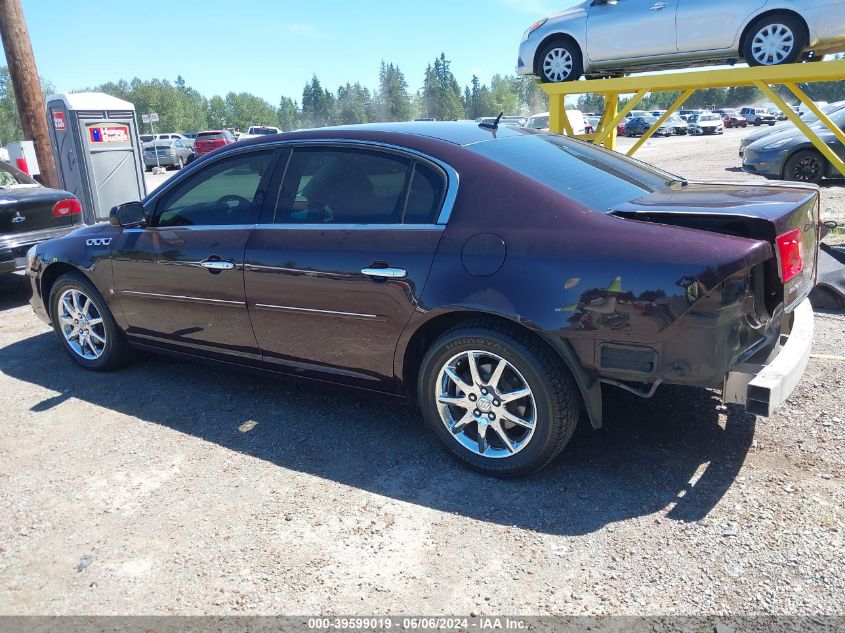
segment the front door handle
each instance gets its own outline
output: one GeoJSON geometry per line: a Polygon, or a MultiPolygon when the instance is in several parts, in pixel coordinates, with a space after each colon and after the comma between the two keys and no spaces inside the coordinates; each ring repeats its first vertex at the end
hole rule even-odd
{"type": "Polygon", "coordinates": [[[392,279],[399,279],[407,277],[407,271],[400,268],[363,268],[360,273],[372,277],[392,279]]]}
{"type": "Polygon", "coordinates": [[[651,12],[652,11],[659,11],[668,8],[668,3],[655,3],[654,5],[650,7],[651,12]]]}
{"type": "Polygon", "coordinates": [[[236,266],[235,262],[223,260],[205,260],[200,263],[201,266],[213,272],[220,271],[229,270],[233,270],[236,266]]]}

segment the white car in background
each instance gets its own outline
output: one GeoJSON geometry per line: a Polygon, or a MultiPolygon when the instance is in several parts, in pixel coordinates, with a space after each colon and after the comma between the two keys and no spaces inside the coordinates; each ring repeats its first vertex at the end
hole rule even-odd
{"type": "Polygon", "coordinates": [[[622,74],[634,70],[663,70],[667,68],[729,63],[741,60],[753,66],[786,64],[845,50],[845,0],[587,0],[533,24],[524,34],[519,50],[517,73],[521,75],[535,75],[545,82],[575,81],[583,75],[593,77],[622,74]]]}
{"type": "Polygon", "coordinates": [[[280,128],[272,126],[251,126],[247,132],[237,134],[236,138],[238,141],[246,139],[255,138],[261,136],[278,134],[282,132],[280,128]]]}
{"type": "MultiPolygon", "coordinates": [[[[573,131],[573,134],[578,135],[586,134],[587,123],[583,113],[579,110],[565,110],[566,114],[573,131]]],[[[550,112],[544,112],[532,115],[528,118],[523,127],[541,130],[549,130],[550,112]]]]}

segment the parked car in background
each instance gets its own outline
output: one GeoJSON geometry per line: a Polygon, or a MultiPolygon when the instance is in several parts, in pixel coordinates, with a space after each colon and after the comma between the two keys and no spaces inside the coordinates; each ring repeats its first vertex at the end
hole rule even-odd
{"type": "MultiPolygon", "coordinates": [[[[659,119],[649,114],[647,115],[633,118],[627,121],[625,128],[625,135],[630,137],[637,136],[641,136],[655,125],[659,119]]],[[[662,125],[654,132],[653,136],[671,136],[674,132],[673,127],[667,122],[662,125]]]]}
{"type": "Polygon", "coordinates": [[[527,117],[518,115],[509,115],[507,116],[502,116],[500,122],[501,125],[506,125],[520,127],[524,126],[525,122],[527,121],[527,117]]]}
{"type": "MultiPolygon", "coordinates": [[[[586,133],[586,120],[583,114],[580,110],[566,110],[565,112],[573,131],[574,135],[582,135],[586,133]]],[[[549,120],[550,116],[548,112],[544,112],[532,115],[526,120],[524,127],[537,130],[549,130],[549,120]]]]}
{"type": "Polygon", "coordinates": [[[145,143],[151,142],[155,139],[155,135],[151,134],[140,134],[139,138],[142,144],[145,143]]]}
{"type": "MultiPolygon", "coordinates": [[[[840,174],[796,126],[777,126],[779,131],[752,142],[743,149],[743,169],[747,172],[771,178],[818,184],[824,178],[829,177],[842,178],[840,174]]],[[[845,159],[845,147],[833,133],[819,120],[810,126],[812,131],[842,159],[845,159]]],[[[832,123],[845,131],[845,108],[841,108],[829,116],[832,123]]]]}
{"type": "MultiPolygon", "coordinates": [[[[798,129],[790,122],[783,124],[764,128],[753,132],[745,136],[740,143],[739,155],[742,159],[744,152],[744,148],[758,140],[767,136],[791,129],[793,131],[798,129]]],[[[829,116],[845,108],[845,101],[840,101],[820,106],[820,110],[825,114],[829,116]]],[[[801,119],[809,125],[818,122],[818,117],[809,111],[801,115],[801,119]]]]}
{"type": "Polygon", "coordinates": [[[146,170],[150,170],[155,166],[170,167],[179,170],[192,161],[194,157],[194,149],[189,145],[187,139],[171,139],[157,140],[143,145],[143,159],[146,170]]]}
{"type": "Polygon", "coordinates": [[[81,206],[79,200],[72,194],[66,191],[43,187],[28,175],[8,163],[0,161],[0,273],[7,273],[26,268],[26,252],[34,245],[49,239],[62,236],[82,225],[81,206]]]}
{"type": "Polygon", "coordinates": [[[675,135],[687,135],[689,132],[689,127],[687,122],[680,117],[678,113],[674,113],[668,117],[666,121],[666,125],[670,126],[675,135]]]}
{"type": "Polygon", "coordinates": [[[616,130],[617,136],[621,136],[625,135],[626,131],[626,124],[629,119],[623,118],[617,125],[616,130]]]}
{"type": "MultiPolygon", "coordinates": [[[[28,273],[34,312],[53,327],[58,346],[81,368],[102,371],[118,368],[133,347],[365,389],[415,400],[430,431],[459,459],[490,476],[519,476],[541,469],[566,447],[584,409],[594,428],[602,425],[602,391],[620,387],[648,398],[663,384],[724,389],[724,401],[743,405],[750,414],[767,416],[788,397],[807,366],[814,318],[808,300],[817,266],[819,190],[815,187],[690,182],[601,148],[555,134],[504,126],[494,130],[469,123],[393,123],[305,131],[236,144],[164,183],[144,200],[117,206],[108,222],[38,245],[30,254],[28,273]]],[[[47,367],[52,360],[42,355],[31,361],[47,367]]]]}
{"type": "Polygon", "coordinates": [[[702,135],[723,134],[724,130],[724,125],[721,116],[715,113],[703,113],[699,114],[691,115],[688,120],[689,130],[691,135],[702,135]]]}
{"type": "Polygon", "coordinates": [[[845,50],[845,2],[834,0],[759,0],[750,4],[731,0],[653,2],[649,0],[594,0],[581,2],[554,15],[537,21],[524,33],[519,49],[516,73],[523,75],[536,75],[544,82],[574,81],[582,76],[593,77],[619,75],[634,70],[661,70],[701,65],[731,63],[740,59],[752,66],[770,66],[797,62],[812,51],[816,56],[845,50]]]}
{"type": "Polygon", "coordinates": [[[224,146],[235,142],[234,135],[228,130],[215,130],[199,132],[195,138],[194,149],[198,157],[224,146]]]}
{"type": "Polygon", "coordinates": [[[747,107],[742,107],[740,113],[747,121],[755,126],[766,125],[774,126],[778,119],[765,108],[747,107]]]}
{"type": "Polygon", "coordinates": [[[597,115],[593,116],[586,116],[586,128],[588,134],[594,133],[598,127],[601,121],[601,115],[597,115]]]}
{"type": "Polygon", "coordinates": [[[246,132],[238,133],[236,136],[237,140],[242,140],[281,133],[281,129],[273,126],[265,126],[251,126],[246,132]]]}
{"type": "Polygon", "coordinates": [[[748,120],[742,115],[741,115],[737,109],[728,108],[726,109],[719,109],[714,111],[721,115],[724,127],[729,128],[739,127],[746,128],[748,125],[748,120]]]}
{"type": "Polygon", "coordinates": [[[681,109],[678,113],[681,118],[685,121],[688,121],[689,117],[693,115],[700,114],[704,112],[704,110],[698,109],[681,109]]]}

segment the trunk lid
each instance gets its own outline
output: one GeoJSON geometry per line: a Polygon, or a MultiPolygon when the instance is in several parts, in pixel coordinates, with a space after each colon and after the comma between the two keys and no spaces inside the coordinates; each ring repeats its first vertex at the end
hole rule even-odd
{"type": "Polygon", "coordinates": [[[819,211],[819,188],[807,185],[742,183],[701,183],[691,182],[684,185],[678,184],[617,206],[610,210],[611,214],[621,217],[767,241],[772,247],[776,258],[766,270],[766,292],[769,297],[783,302],[786,311],[791,311],[808,295],[815,283],[817,265],[820,224],[819,211]],[[798,237],[804,265],[801,272],[784,283],[781,268],[781,250],[778,238],[788,234],[798,237]]]}
{"type": "Polygon", "coordinates": [[[73,197],[70,193],[43,187],[39,185],[14,185],[7,187],[0,188],[0,235],[4,236],[27,233],[35,231],[68,227],[81,221],[79,214],[55,218],[52,214],[53,208],[56,202],[73,197]]]}

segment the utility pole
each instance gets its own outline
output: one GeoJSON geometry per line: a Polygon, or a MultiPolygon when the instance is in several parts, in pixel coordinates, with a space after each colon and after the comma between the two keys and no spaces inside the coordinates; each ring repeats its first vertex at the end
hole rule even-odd
{"type": "Polygon", "coordinates": [[[17,107],[25,138],[33,141],[43,181],[46,186],[59,188],[59,183],[47,127],[45,101],[20,0],[0,0],[0,36],[2,40],[9,71],[14,89],[17,107]]]}

